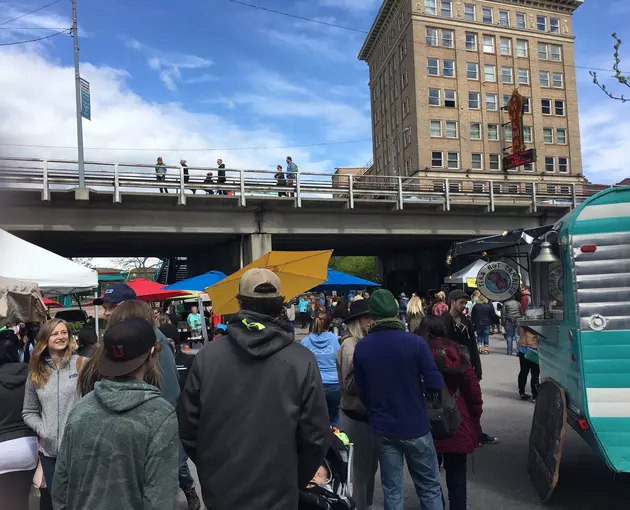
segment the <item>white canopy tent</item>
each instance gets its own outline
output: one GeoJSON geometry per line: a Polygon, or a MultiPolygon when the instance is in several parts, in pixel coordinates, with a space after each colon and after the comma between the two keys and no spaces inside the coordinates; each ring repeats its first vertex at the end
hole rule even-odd
{"type": "Polygon", "coordinates": [[[98,272],[28,242],[0,229],[0,276],[38,284],[42,295],[48,297],[71,294],[93,290],[98,286],[98,272]]]}
{"type": "Polygon", "coordinates": [[[451,277],[447,277],[444,279],[444,283],[451,284],[466,284],[468,278],[476,278],[480,270],[487,262],[481,259],[480,259],[451,275],[451,277]]]}

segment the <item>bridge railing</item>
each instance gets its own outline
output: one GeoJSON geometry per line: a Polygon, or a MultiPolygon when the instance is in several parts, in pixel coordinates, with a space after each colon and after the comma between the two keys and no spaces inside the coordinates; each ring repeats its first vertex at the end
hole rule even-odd
{"type": "MultiPolygon", "coordinates": [[[[225,169],[225,179],[220,179],[217,168],[168,166],[158,169],[167,171],[163,180],[158,180],[155,165],[86,161],[85,166],[85,185],[95,191],[112,194],[114,203],[121,202],[123,195],[149,195],[163,193],[176,194],[179,205],[185,205],[192,196],[196,200],[220,197],[226,200],[233,200],[246,207],[248,199],[273,199],[293,202],[296,207],[301,207],[303,200],[329,200],[345,202],[349,208],[354,208],[356,203],[368,201],[391,202],[397,209],[403,209],[404,205],[414,203],[433,205],[449,211],[453,205],[479,205],[491,212],[497,207],[515,206],[530,207],[534,212],[541,206],[574,207],[596,191],[575,183],[538,182],[482,178],[448,178],[359,175],[335,175],[301,172],[294,175],[284,174],[285,181],[276,180],[275,171],[239,169],[225,169]]],[[[36,159],[0,157],[0,188],[40,191],[42,200],[50,200],[52,192],[76,189],[79,184],[78,163],[72,160],[36,159]]]]}

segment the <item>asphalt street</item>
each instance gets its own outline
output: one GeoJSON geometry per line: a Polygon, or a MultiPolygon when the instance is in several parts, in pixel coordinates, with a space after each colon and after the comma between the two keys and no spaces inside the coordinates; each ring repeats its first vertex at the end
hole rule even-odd
{"type": "MultiPolygon", "coordinates": [[[[630,508],[630,475],[614,475],[578,436],[569,427],[565,444],[558,487],[551,501],[546,506],[541,503],[530,482],[527,470],[527,458],[529,435],[534,405],[518,399],[516,376],[518,372],[518,358],[505,356],[503,337],[494,335],[491,339],[490,354],[482,357],[484,372],[482,387],[484,398],[484,411],[482,423],[485,432],[499,437],[499,444],[483,446],[469,459],[468,470],[469,510],[529,510],[545,508],[557,510],[624,510],[630,508]]],[[[411,479],[406,474],[405,487],[405,510],[421,510],[411,479]]],[[[376,491],[373,510],[383,510],[383,496],[379,485],[376,491]]],[[[184,496],[180,492],[180,510],[187,509],[184,496]]]]}

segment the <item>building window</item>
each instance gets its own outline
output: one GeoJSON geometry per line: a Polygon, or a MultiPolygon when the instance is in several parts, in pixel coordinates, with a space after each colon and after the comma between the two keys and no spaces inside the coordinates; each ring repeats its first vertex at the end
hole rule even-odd
{"type": "Polygon", "coordinates": [[[502,67],[502,83],[507,84],[513,84],[514,80],[513,69],[512,67],[502,67]]]}
{"type": "Polygon", "coordinates": [[[464,9],[464,16],[465,20],[470,21],[476,21],[476,12],[475,5],[473,4],[465,4],[464,9]]]}
{"type": "Polygon", "coordinates": [[[430,120],[430,136],[433,137],[442,137],[442,121],[440,120],[430,120]]]}
{"type": "Polygon", "coordinates": [[[560,32],[560,20],[556,18],[550,18],[550,32],[553,33],[559,34],[560,32]]]}
{"type": "Polygon", "coordinates": [[[561,173],[568,173],[569,171],[568,157],[558,157],[558,171],[561,173]]]}
{"type": "Polygon", "coordinates": [[[426,30],[426,44],[430,46],[437,46],[438,44],[438,30],[434,28],[427,27],[426,30]]]}
{"type": "Polygon", "coordinates": [[[471,122],[470,125],[470,139],[473,140],[480,140],[481,138],[481,124],[477,122],[471,122]]]}
{"type": "Polygon", "coordinates": [[[405,57],[407,54],[407,39],[403,40],[399,47],[400,60],[402,61],[405,57]]]}
{"type": "Polygon", "coordinates": [[[402,106],[403,116],[404,117],[410,113],[410,104],[408,96],[403,102],[402,106]]]}
{"type": "Polygon", "coordinates": [[[454,32],[450,30],[442,30],[442,46],[444,47],[453,48],[454,34],[454,32]]]}
{"type": "Polygon", "coordinates": [[[429,89],[429,105],[436,106],[440,106],[441,104],[441,93],[440,89],[430,88],[429,89]]]}
{"type": "Polygon", "coordinates": [[[512,126],[511,124],[507,124],[503,126],[504,130],[504,139],[507,146],[507,144],[512,142],[512,126]]]}
{"type": "Polygon", "coordinates": [[[477,34],[467,32],[466,35],[466,50],[475,51],[477,51],[477,34]]]}
{"type": "Polygon", "coordinates": [[[490,154],[489,157],[489,166],[491,170],[499,170],[500,168],[499,158],[499,154],[490,154]]]}
{"type": "Polygon", "coordinates": [[[478,80],[478,64],[476,63],[467,63],[467,78],[470,80],[478,80]]]}
{"type": "Polygon", "coordinates": [[[509,101],[510,101],[511,97],[510,95],[504,95],[503,98],[503,103],[502,107],[503,109],[507,109],[509,101]]]}
{"type": "Polygon", "coordinates": [[[509,38],[500,37],[500,49],[501,55],[511,55],[512,53],[512,40],[509,38]]]}
{"type": "Polygon", "coordinates": [[[567,143],[566,133],[566,129],[562,128],[558,128],[556,131],[556,140],[557,144],[564,145],[568,144],[567,143]]]}
{"type": "Polygon", "coordinates": [[[548,31],[547,30],[547,18],[544,16],[537,16],[536,19],[537,26],[537,30],[544,32],[548,31]]]}
{"type": "MultiPolygon", "coordinates": [[[[530,172],[534,171],[534,165],[531,163],[528,163],[524,164],[523,169],[526,172],[530,172]]],[[[526,184],[526,189],[527,193],[532,194],[533,184],[526,184]]]]}
{"type": "Polygon", "coordinates": [[[540,71],[540,83],[541,87],[550,87],[550,73],[547,71],[540,71]]]}
{"type": "Polygon", "coordinates": [[[564,116],[565,114],[565,104],[564,100],[555,100],[555,115],[560,116],[564,116]]]}
{"type": "Polygon", "coordinates": [[[470,109],[479,109],[480,107],[480,96],[479,92],[469,92],[468,95],[468,105],[470,109]]]}
{"type": "Polygon", "coordinates": [[[520,29],[525,29],[526,27],[526,15],[523,13],[518,13],[517,11],[516,16],[516,27],[520,29]]]}
{"type": "Polygon", "coordinates": [[[505,27],[509,27],[510,25],[510,21],[509,12],[507,11],[500,10],[499,13],[499,25],[505,27]]]}
{"type": "Polygon", "coordinates": [[[490,35],[484,35],[483,38],[483,49],[484,53],[493,54],[495,53],[495,37],[490,35]]]}
{"type": "Polygon", "coordinates": [[[552,100],[550,99],[542,99],[541,102],[542,110],[542,114],[545,115],[551,115],[552,113],[551,108],[552,110],[552,100]]]}
{"type": "Polygon", "coordinates": [[[553,130],[553,128],[543,128],[543,139],[545,144],[553,144],[554,135],[553,130]]]}
{"type": "Polygon", "coordinates": [[[432,167],[443,168],[443,153],[439,151],[432,151],[431,162],[432,160],[432,167]]]}
{"type": "Polygon", "coordinates": [[[408,84],[408,72],[406,69],[401,75],[401,88],[405,88],[408,84]]]}
{"type": "Polygon", "coordinates": [[[543,43],[538,43],[538,53],[539,59],[544,60],[548,60],[548,45],[543,43]]]}
{"type": "Polygon", "coordinates": [[[529,143],[529,144],[533,143],[532,132],[532,127],[530,126],[523,126],[523,132],[522,130],[523,136],[523,142],[525,143],[529,143]]]}
{"type": "Polygon", "coordinates": [[[457,138],[457,132],[458,134],[457,126],[457,122],[455,121],[446,121],[446,137],[449,138],[457,138]]]}
{"type": "Polygon", "coordinates": [[[523,113],[526,114],[532,113],[531,112],[530,107],[530,98],[528,97],[524,97],[523,100],[523,113]]]}
{"type": "Polygon", "coordinates": [[[517,57],[527,57],[528,55],[528,42],[525,40],[517,40],[517,57]]]}
{"type": "Polygon", "coordinates": [[[443,76],[446,77],[455,77],[455,61],[451,60],[444,60],[443,63],[443,76]]]}
{"type": "Polygon", "coordinates": [[[550,45],[550,58],[552,61],[561,62],[562,60],[562,50],[561,46],[557,45],[550,45]]]}
{"type": "Polygon", "coordinates": [[[441,0],[441,15],[444,17],[452,17],[452,0],[441,0]]]}
{"type": "Polygon", "coordinates": [[[447,155],[447,160],[448,168],[451,169],[458,169],[459,167],[459,153],[457,152],[448,152],[447,155]]]}
{"type": "Polygon", "coordinates": [[[530,84],[529,75],[529,69],[519,69],[519,84],[528,85],[530,84]]]}
{"type": "Polygon", "coordinates": [[[482,170],[483,168],[483,155],[480,153],[472,153],[472,169],[477,170],[482,170]]]}
{"type": "Polygon", "coordinates": [[[456,91],[452,90],[445,90],[444,93],[444,106],[446,107],[455,108],[456,106],[456,91]]]}
{"type": "Polygon", "coordinates": [[[412,172],[412,158],[410,157],[405,160],[404,167],[405,171],[405,175],[410,175],[412,172]]]}
{"type": "Polygon", "coordinates": [[[431,76],[439,76],[439,60],[434,58],[428,58],[427,69],[428,75],[431,76]]]}
{"type": "Polygon", "coordinates": [[[554,72],[552,75],[552,83],[554,88],[564,88],[563,76],[563,72],[554,72]]]}
{"type": "Polygon", "coordinates": [[[545,158],[545,171],[550,172],[554,172],[555,168],[555,162],[554,157],[550,157],[548,156],[546,157],[545,158]]]}
{"type": "Polygon", "coordinates": [[[496,65],[486,64],[484,67],[484,80],[487,82],[496,82],[496,65]]]}
{"type": "Polygon", "coordinates": [[[406,147],[411,144],[411,131],[408,127],[407,129],[403,130],[403,147],[406,147]]]}
{"type": "Polygon", "coordinates": [[[488,140],[493,141],[499,141],[498,126],[497,124],[488,124],[488,140]]]}
{"type": "Polygon", "coordinates": [[[483,7],[482,10],[482,19],[483,23],[492,24],[493,22],[493,12],[492,8],[483,7]]]}
{"type": "Polygon", "coordinates": [[[431,14],[435,15],[436,13],[436,0],[425,0],[425,13],[427,14],[431,14]]]}
{"type": "Polygon", "coordinates": [[[486,109],[490,111],[495,111],[498,109],[497,100],[497,94],[491,93],[486,93],[486,109]]]}

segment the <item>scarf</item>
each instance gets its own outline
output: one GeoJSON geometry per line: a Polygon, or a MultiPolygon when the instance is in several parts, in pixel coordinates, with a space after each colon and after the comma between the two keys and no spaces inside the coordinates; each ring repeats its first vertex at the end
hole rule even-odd
{"type": "Polygon", "coordinates": [[[397,318],[391,317],[393,318],[387,318],[375,321],[369,328],[369,333],[381,331],[392,330],[398,330],[405,331],[407,330],[405,326],[402,321],[397,318]]]}

